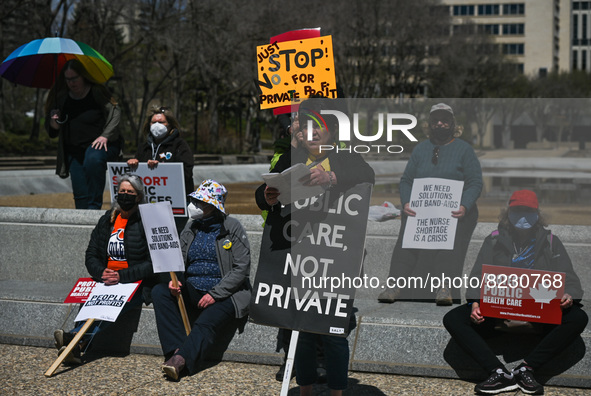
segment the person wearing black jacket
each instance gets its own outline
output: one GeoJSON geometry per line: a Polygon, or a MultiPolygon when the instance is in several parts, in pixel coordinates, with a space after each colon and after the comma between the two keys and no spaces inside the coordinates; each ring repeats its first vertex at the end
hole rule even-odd
{"type": "Polygon", "coordinates": [[[529,190],[521,190],[513,193],[510,199],[508,208],[502,212],[498,229],[486,238],[480,250],[470,276],[481,280],[483,264],[539,270],[561,272],[566,274],[564,293],[561,297],[562,321],[561,325],[537,324],[544,335],[542,339],[517,367],[511,371],[507,370],[484,340],[485,337],[495,334],[495,328],[501,320],[482,316],[480,309],[480,288],[468,288],[466,292],[467,303],[452,310],[445,315],[443,323],[455,341],[477,362],[490,374],[489,378],[475,386],[476,393],[494,394],[520,388],[525,394],[543,394],[543,386],[536,381],[534,372],[575,340],[585,328],[588,322],[587,314],[582,310],[580,302],[583,292],[579,278],[574,271],[572,263],[560,239],[545,228],[546,224],[539,211],[539,206],[536,194],[529,190]]]}
{"type": "MultiPolygon", "coordinates": [[[[375,174],[373,170],[361,156],[352,150],[336,150],[340,147],[337,139],[338,129],[338,120],[334,116],[322,115],[322,110],[335,110],[336,101],[325,98],[314,98],[302,102],[298,111],[298,118],[304,138],[299,147],[293,147],[281,155],[271,172],[279,173],[297,163],[302,163],[308,166],[312,172],[305,183],[312,186],[319,185],[330,191],[331,200],[337,198],[339,194],[361,183],[375,183],[375,174]],[[312,138],[307,140],[309,120],[312,121],[312,138]],[[332,144],[333,148],[327,150],[332,144]],[[320,116],[323,122],[319,122],[320,116]]],[[[309,394],[318,378],[317,365],[317,337],[321,337],[324,355],[328,386],[331,390],[331,395],[340,395],[347,386],[347,375],[349,356],[348,338],[300,332],[296,351],[295,362],[296,380],[300,387],[300,394],[309,394]]],[[[255,191],[255,198],[259,209],[269,211],[264,227],[280,227],[286,219],[282,206],[291,204],[287,202],[281,202],[281,191],[263,184],[255,191]]],[[[277,249],[288,248],[291,243],[277,234],[277,249]]]]}
{"type": "Polygon", "coordinates": [[[183,175],[185,183],[185,191],[187,196],[194,191],[193,171],[194,163],[193,153],[188,144],[180,135],[180,127],[178,122],[171,111],[168,107],[163,107],[153,106],[148,115],[142,130],[146,137],[146,141],[139,144],[134,158],[128,160],[127,163],[130,167],[135,168],[139,162],[147,162],[148,168],[153,169],[159,163],[177,163],[179,162],[183,164],[183,175]]]}
{"type": "MultiPolygon", "coordinates": [[[[106,285],[143,281],[131,300],[125,304],[122,313],[137,307],[145,301],[148,305],[151,301],[150,295],[151,287],[158,282],[154,274],[149,250],[138,207],[145,199],[144,187],[141,178],[136,175],[123,174],[118,181],[118,193],[116,202],[113,208],[107,211],[99,220],[91,235],[85,258],[85,266],[95,282],[102,282],[106,285]]],[[[95,321],[83,338],[81,344],[77,345],[65,361],[71,363],[81,363],[81,353],[83,348],[88,346],[92,337],[102,329],[104,330],[112,322],[100,321],[95,321]]],[[[84,323],[76,323],[76,328],[68,332],[59,329],[54,332],[55,346],[61,353],[81,328],[84,323]]]]}

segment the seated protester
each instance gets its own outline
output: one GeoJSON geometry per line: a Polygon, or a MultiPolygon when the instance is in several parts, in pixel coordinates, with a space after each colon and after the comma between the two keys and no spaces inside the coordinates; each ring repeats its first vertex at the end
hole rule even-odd
{"type": "Polygon", "coordinates": [[[171,379],[178,380],[185,367],[190,375],[197,371],[199,363],[215,343],[217,335],[238,318],[246,320],[251,293],[251,286],[249,281],[250,263],[250,248],[246,233],[239,221],[228,216],[224,207],[227,191],[225,187],[213,180],[204,180],[196,191],[190,194],[191,202],[188,206],[189,220],[180,236],[181,248],[185,265],[185,273],[176,289],[172,283],[155,285],[152,293],[158,334],[166,361],[162,366],[163,373],[171,379]],[[179,294],[183,298],[192,326],[190,334],[187,336],[177,301],[179,294]]]}
{"type": "Polygon", "coordinates": [[[455,341],[482,367],[490,374],[489,378],[475,386],[475,392],[479,393],[494,394],[519,388],[526,394],[543,394],[543,388],[534,377],[535,370],[550,361],[554,355],[566,348],[584,329],[588,321],[587,315],[580,307],[580,300],[583,294],[580,281],[575,273],[570,259],[560,239],[549,231],[540,213],[536,194],[529,190],[521,190],[513,193],[510,199],[508,208],[501,213],[498,229],[485,239],[470,276],[481,279],[483,264],[539,270],[562,272],[566,274],[564,294],[561,298],[562,320],[561,325],[539,324],[544,335],[542,339],[517,367],[511,371],[507,370],[484,340],[485,337],[495,334],[495,326],[503,320],[482,316],[479,303],[480,289],[468,289],[466,293],[467,304],[459,306],[446,314],[442,322],[455,341]]]}
{"type": "MultiPolygon", "coordinates": [[[[92,233],[86,253],[85,264],[90,275],[96,282],[103,282],[107,285],[115,285],[119,283],[130,283],[142,280],[140,287],[135,293],[131,301],[127,302],[123,308],[122,313],[137,307],[143,302],[150,303],[150,285],[156,283],[147,242],[139,211],[138,205],[145,201],[144,187],[140,177],[130,174],[125,174],[120,177],[118,182],[119,188],[117,198],[112,208],[102,216],[92,233]]],[[[82,340],[66,358],[64,362],[81,364],[81,350],[88,347],[91,339],[100,330],[112,323],[107,321],[95,321],[82,340]]],[[[76,323],[76,328],[67,333],[60,329],[54,331],[55,345],[61,353],[67,346],[76,334],[83,326],[84,322],[76,323]]]]}
{"type": "MultiPolygon", "coordinates": [[[[375,183],[375,172],[358,153],[345,151],[329,150],[321,151],[321,146],[338,146],[338,120],[332,115],[322,115],[324,123],[317,122],[322,110],[334,110],[339,102],[325,98],[312,98],[301,103],[298,114],[301,136],[300,144],[294,145],[280,157],[271,172],[279,173],[297,163],[303,163],[311,169],[310,178],[305,182],[309,185],[319,185],[334,192],[333,197],[361,183],[375,183]],[[309,124],[312,125],[312,140],[307,140],[309,124]]],[[[297,346],[294,364],[297,382],[300,387],[300,395],[311,394],[314,385],[318,380],[318,338],[321,338],[321,343],[324,349],[324,362],[326,370],[327,383],[332,395],[340,395],[347,387],[348,377],[349,347],[347,338],[327,335],[321,335],[300,331],[297,346]]],[[[281,216],[280,191],[263,183],[255,192],[255,198],[259,209],[269,211],[264,227],[271,227],[285,220],[281,216]]],[[[287,245],[291,243],[284,236],[278,245],[287,245]]]]}

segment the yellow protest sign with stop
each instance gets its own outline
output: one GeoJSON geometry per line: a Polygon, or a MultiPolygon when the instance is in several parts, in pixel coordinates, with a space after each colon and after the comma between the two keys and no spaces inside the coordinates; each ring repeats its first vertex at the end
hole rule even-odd
{"type": "Polygon", "coordinates": [[[314,38],[282,42],[275,42],[267,45],[257,46],[257,59],[258,79],[257,84],[259,88],[260,109],[269,109],[292,104],[292,100],[298,102],[317,93],[330,98],[336,98],[336,83],[332,42],[331,35],[314,38]]]}

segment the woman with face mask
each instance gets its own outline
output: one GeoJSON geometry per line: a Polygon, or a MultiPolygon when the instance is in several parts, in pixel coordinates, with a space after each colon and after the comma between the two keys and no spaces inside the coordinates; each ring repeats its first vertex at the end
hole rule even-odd
{"type": "Polygon", "coordinates": [[[563,295],[559,296],[562,313],[562,323],[558,325],[536,323],[536,330],[542,334],[541,340],[519,365],[510,371],[503,365],[485,341],[484,337],[492,336],[504,323],[502,319],[484,317],[480,310],[480,288],[469,287],[466,292],[467,303],[452,310],[445,315],[443,322],[453,339],[490,375],[485,381],[476,385],[475,392],[493,394],[520,388],[522,392],[529,394],[543,394],[543,386],[536,381],[534,374],[537,369],[550,361],[553,356],[560,352],[576,339],[586,326],[588,319],[580,304],[583,293],[580,281],[562,242],[546,228],[546,222],[540,213],[537,195],[531,190],[521,190],[513,193],[509,201],[508,207],[502,211],[498,229],[485,239],[470,275],[470,279],[482,279],[482,264],[526,269],[562,272],[566,275],[563,295]]]}
{"type": "Polygon", "coordinates": [[[137,151],[134,157],[126,162],[130,167],[135,168],[141,162],[147,162],[148,167],[151,169],[155,168],[159,163],[183,163],[183,169],[186,194],[190,194],[194,189],[193,174],[194,159],[192,151],[187,142],[180,136],[180,127],[178,122],[169,108],[165,107],[153,106],[149,112],[143,127],[143,132],[146,137],[146,141],[139,144],[137,151]]]}
{"type": "Polygon", "coordinates": [[[202,182],[196,191],[191,193],[188,208],[189,220],[180,235],[181,249],[185,264],[185,273],[179,276],[179,287],[175,288],[171,282],[160,284],[154,287],[152,294],[159,338],[165,358],[162,370],[169,379],[178,380],[183,373],[193,374],[197,371],[199,363],[203,360],[216,342],[216,337],[221,333],[228,330],[235,332],[237,326],[242,329],[246,321],[251,293],[251,287],[249,279],[250,267],[250,246],[244,229],[238,220],[228,216],[224,205],[227,193],[226,187],[210,179],[202,182]],[[176,300],[178,295],[182,295],[192,325],[190,335],[186,334],[176,300]]]}
{"type": "MultiPolygon", "coordinates": [[[[418,144],[414,149],[404,171],[399,187],[401,204],[403,208],[399,236],[393,252],[389,276],[397,279],[412,276],[418,276],[424,279],[429,276],[442,277],[461,277],[465,257],[471,237],[477,223],[478,213],[476,202],[480,195],[483,186],[480,162],[470,144],[458,137],[462,134],[457,127],[454,113],[451,107],[444,103],[438,103],[430,109],[428,131],[429,139],[418,144]],[[401,248],[408,216],[416,216],[416,212],[410,208],[410,198],[414,180],[421,178],[437,178],[464,181],[459,209],[441,208],[458,220],[453,249],[449,250],[415,249],[401,248]]],[[[379,302],[392,303],[398,299],[435,300],[437,305],[452,305],[453,301],[460,303],[460,289],[443,287],[435,291],[431,296],[426,289],[401,289],[396,287],[384,290],[378,297],[379,302]]]]}
{"type": "MultiPolygon", "coordinates": [[[[157,283],[153,273],[152,263],[139,211],[138,205],[144,202],[144,186],[140,177],[130,174],[123,174],[118,181],[118,193],[113,207],[102,216],[92,233],[86,253],[86,258],[85,262],[88,272],[95,281],[110,285],[142,281],[140,288],[136,291],[132,300],[125,304],[122,313],[139,306],[143,302],[150,303],[150,286],[157,283]]],[[[81,344],[77,345],[65,361],[73,363],[81,363],[81,354],[89,344],[89,339],[96,334],[99,330],[109,326],[110,322],[95,321],[92,328],[85,335],[81,344]]],[[[66,347],[84,323],[79,323],[76,328],[67,333],[62,330],[56,330],[54,334],[56,347],[61,350],[66,347]]]]}

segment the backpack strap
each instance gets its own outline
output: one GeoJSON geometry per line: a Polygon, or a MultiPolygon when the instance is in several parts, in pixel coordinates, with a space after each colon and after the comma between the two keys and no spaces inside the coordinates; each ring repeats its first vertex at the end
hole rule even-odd
{"type": "Polygon", "coordinates": [[[550,257],[553,257],[553,234],[551,231],[548,236],[547,234],[547,240],[549,244],[549,249],[550,257]]]}
{"type": "Polygon", "coordinates": [[[491,238],[492,249],[494,249],[494,248],[496,244],[498,239],[499,231],[497,230],[495,230],[490,234],[491,238]]]}

